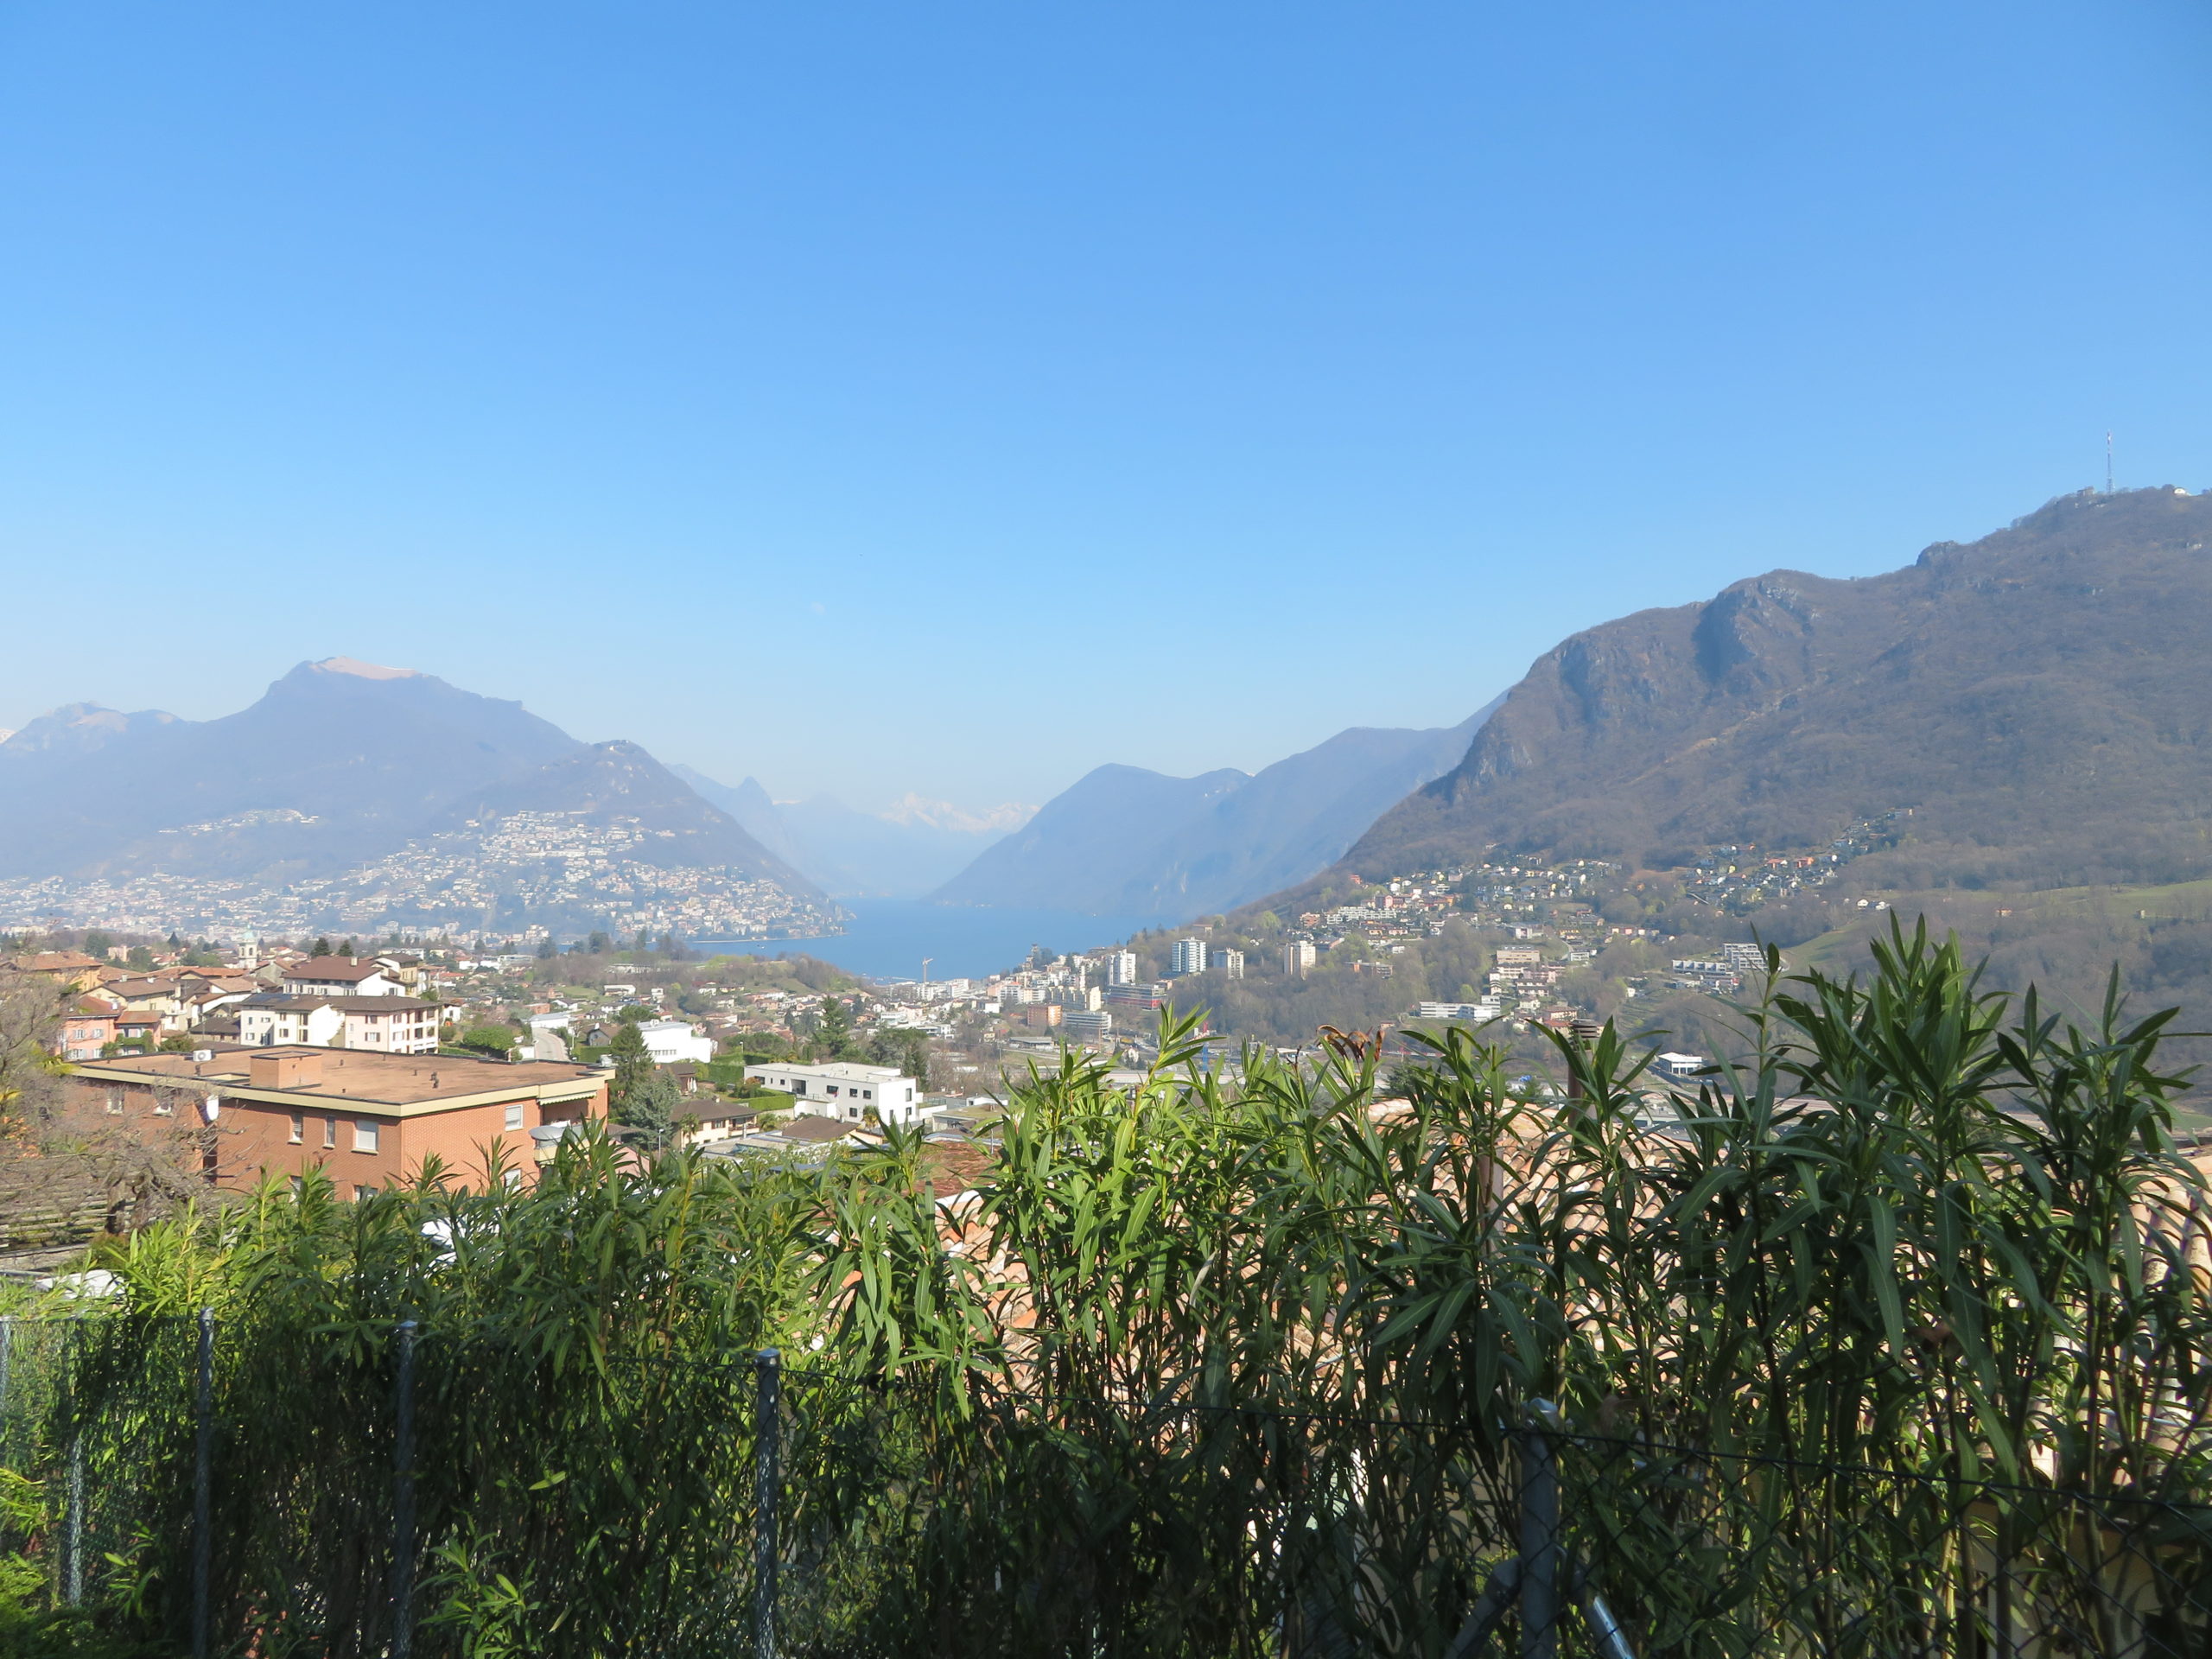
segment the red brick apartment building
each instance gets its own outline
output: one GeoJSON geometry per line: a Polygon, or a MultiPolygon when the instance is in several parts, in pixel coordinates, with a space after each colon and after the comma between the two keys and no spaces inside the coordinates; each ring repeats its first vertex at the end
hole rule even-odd
{"type": "Polygon", "coordinates": [[[80,1062],[73,1066],[78,1110],[92,1122],[103,1116],[149,1138],[181,1124],[213,1128],[214,1177],[223,1186],[250,1187],[267,1171],[292,1176],[322,1166],[346,1198],[406,1182],[433,1154],[461,1179],[483,1183],[486,1147],[501,1147],[508,1167],[534,1179],[539,1149],[551,1143],[531,1136],[535,1129],[606,1117],[607,1074],[589,1066],[550,1063],[512,1063],[302,1046],[216,1049],[205,1058],[191,1054],[157,1054],[80,1062]]]}

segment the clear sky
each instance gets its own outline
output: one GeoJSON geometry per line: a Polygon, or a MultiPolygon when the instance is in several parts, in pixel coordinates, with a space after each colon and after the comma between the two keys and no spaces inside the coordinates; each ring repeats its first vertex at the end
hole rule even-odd
{"type": "Polygon", "coordinates": [[[1891,567],[2097,481],[2112,428],[2120,483],[2212,486],[2212,15],[2198,3],[255,3],[9,0],[0,6],[0,726],[77,698],[207,718],[241,706],[296,660],[339,654],[420,668],[526,704],[585,739],[625,736],[715,774],[871,804],[909,789],[973,805],[1046,797],[1096,763],[1255,767],[1351,724],[1439,725],[1463,719],[1572,630],[1780,565],[1847,576],[1891,567]]]}

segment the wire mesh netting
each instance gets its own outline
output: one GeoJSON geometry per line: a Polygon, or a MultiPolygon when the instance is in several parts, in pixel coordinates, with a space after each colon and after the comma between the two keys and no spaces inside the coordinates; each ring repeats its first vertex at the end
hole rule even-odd
{"type": "Polygon", "coordinates": [[[1508,1425],[1428,1423],[1330,1410],[990,1391],[928,1367],[889,1380],[791,1366],[763,1356],[571,1356],[394,1326],[280,1354],[252,1351],[211,1326],[205,1367],[194,1321],[113,1319],[0,1323],[0,1462],[35,1501],[10,1504],[3,1553],[34,1565],[52,1599],[122,1607],[185,1652],[203,1627],[209,1653],[365,1655],[987,1656],[2118,1656],[2176,1659],[2212,1653],[2212,1510],[2164,1497],[1713,1451],[1571,1432],[1549,1414],[1508,1425]]]}
{"type": "Polygon", "coordinates": [[[193,1487],[193,1418],[189,1392],[175,1385],[190,1376],[194,1332],[188,1321],[146,1321],[136,1331],[128,1357],[111,1351],[110,1332],[99,1322],[0,1319],[0,1465],[10,1476],[8,1502],[0,1507],[0,1551],[36,1567],[54,1602],[68,1605],[141,1599],[159,1552],[155,1518],[181,1495],[188,1502],[193,1487]]]}
{"type": "Polygon", "coordinates": [[[1986,1478],[1845,1467],[1776,1457],[1735,1455],[1594,1437],[1558,1436],[1563,1571],[1604,1595],[1639,1653],[1700,1656],[1765,1654],[2127,1655],[2170,1659],[2212,1652],[2212,1509],[2122,1493],[2097,1495],[1986,1478]]]}
{"type": "Polygon", "coordinates": [[[3,1544],[44,1573],[56,1604],[127,1601],[145,1623],[183,1642],[204,1619],[213,1650],[359,1656],[501,1649],[548,1654],[722,1655],[750,1649],[755,1356],[745,1352],[721,1363],[631,1358],[564,1367],[511,1347],[400,1332],[270,1354],[213,1336],[206,1398],[207,1481],[198,1491],[200,1359],[191,1320],[16,1321],[0,1421],[5,1465],[38,1496],[3,1544]]]}

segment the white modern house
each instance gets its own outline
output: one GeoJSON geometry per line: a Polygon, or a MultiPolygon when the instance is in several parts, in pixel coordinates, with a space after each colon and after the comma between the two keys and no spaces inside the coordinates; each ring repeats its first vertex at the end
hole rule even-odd
{"type": "Polygon", "coordinates": [[[1454,1021],[1486,1021],[1497,1018],[1502,1011],[1500,1005],[1494,1000],[1474,1002],[1462,1002],[1425,1001],[1417,1004],[1414,1017],[1424,1020],[1440,1020],[1454,1021]]]}
{"type": "Polygon", "coordinates": [[[793,1096],[795,1111],[857,1123],[872,1109],[882,1123],[912,1123],[929,1113],[916,1080],[891,1067],[842,1062],[817,1065],[766,1064],[747,1066],[746,1079],[793,1096]]]}
{"type": "Polygon", "coordinates": [[[658,1065],[685,1062],[704,1063],[714,1058],[715,1043],[688,1022],[677,1020],[641,1020],[638,1027],[652,1060],[658,1065]]]}

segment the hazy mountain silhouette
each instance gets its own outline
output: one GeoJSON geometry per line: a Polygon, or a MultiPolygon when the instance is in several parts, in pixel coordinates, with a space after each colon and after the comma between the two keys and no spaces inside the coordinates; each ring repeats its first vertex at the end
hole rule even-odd
{"type": "Polygon", "coordinates": [[[804,868],[804,856],[771,795],[750,775],[735,786],[725,785],[683,763],[672,763],[667,769],[706,800],[730,816],[769,851],[795,868],[804,868]]]}
{"type": "Polygon", "coordinates": [[[803,877],[632,744],[584,746],[516,702],[481,696],[429,675],[340,658],[297,665],[246,710],[206,722],[73,704],[31,721],[0,747],[0,875],[224,876],[271,881],[333,873],[485,811],[628,812],[671,832],[649,861],[731,865],[810,893],[803,877]]]}
{"type": "Polygon", "coordinates": [[[838,898],[912,898],[925,894],[955,874],[1006,833],[1008,818],[1018,821],[1026,809],[1005,809],[980,817],[910,796],[886,814],[863,813],[825,794],[803,801],[777,804],[751,776],[733,788],[680,764],[670,769],[828,893],[838,898]]]}
{"type": "Polygon", "coordinates": [[[1014,907],[1057,907],[1105,914],[1181,918],[1219,912],[1313,874],[1332,862],[1387,807],[1459,760],[1488,709],[1452,728],[1423,730],[1354,728],[1251,775],[1230,768],[1182,779],[1128,766],[1102,766],[1047,804],[1025,828],[992,847],[933,896],[944,902],[1014,907]]]}

